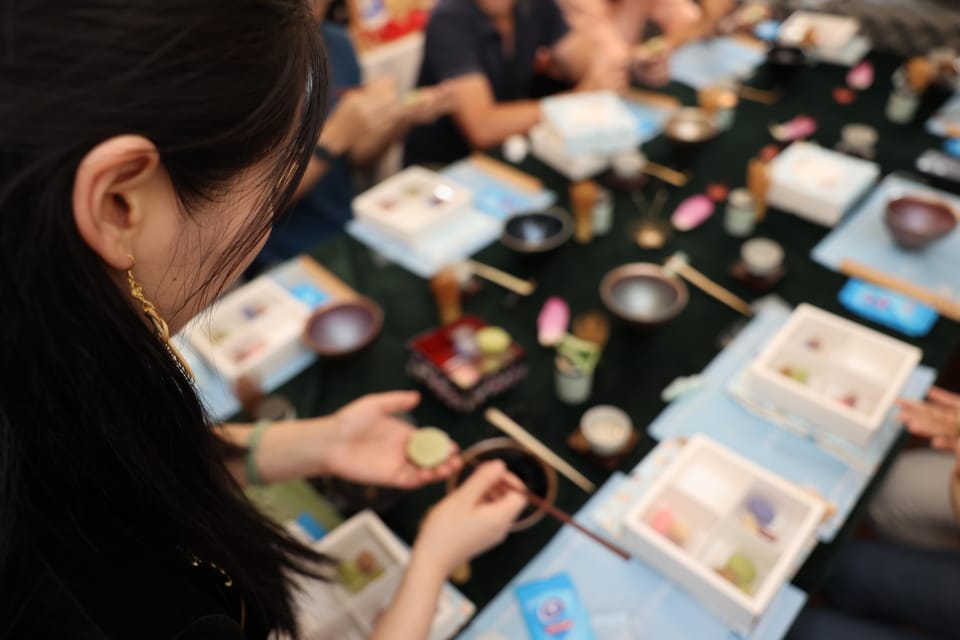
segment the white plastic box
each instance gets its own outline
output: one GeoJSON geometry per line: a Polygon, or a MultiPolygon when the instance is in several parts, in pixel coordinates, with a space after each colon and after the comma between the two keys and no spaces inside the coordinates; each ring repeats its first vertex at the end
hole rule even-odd
{"type": "Polygon", "coordinates": [[[618,95],[610,90],[585,93],[576,93],[547,98],[542,101],[543,123],[559,139],[564,155],[570,156],[593,155],[609,156],[636,148],[639,143],[636,120],[618,95]]]}
{"type": "Polygon", "coordinates": [[[875,184],[880,172],[877,164],[835,152],[807,142],[795,142],[770,162],[771,184],[767,198],[770,205],[831,228],[836,225],[847,211],[875,184]]]}
{"type": "Polygon", "coordinates": [[[431,230],[470,208],[474,192],[434,172],[420,167],[411,167],[391,177],[355,198],[352,203],[353,214],[356,218],[408,244],[412,243],[431,230]]]}
{"type": "Polygon", "coordinates": [[[782,586],[790,580],[816,543],[816,532],[826,510],[821,500],[704,436],[694,436],[628,513],[624,523],[624,544],[639,558],[679,585],[738,633],[748,635],[782,586]],[[740,588],[718,572],[729,564],[735,553],[748,560],[756,574],[740,588]],[[761,527],[750,508],[758,500],[771,507],[772,517],[761,527]],[[681,536],[670,529],[664,532],[664,513],[671,513],[673,522],[687,535],[681,536]]]}
{"type": "MultiPolygon", "coordinates": [[[[329,556],[335,561],[352,559],[362,552],[369,552],[383,572],[357,593],[351,593],[336,581],[328,582],[298,578],[300,589],[296,592],[297,616],[302,636],[306,640],[363,640],[369,637],[378,616],[390,603],[398,587],[410,558],[410,552],[406,545],[390,531],[372,511],[364,511],[345,522],[313,545],[316,550],[329,556]]],[[[452,637],[475,613],[475,606],[448,583],[442,590],[428,640],[445,640],[452,637]]]]}
{"type": "Polygon", "coordinates": [[[301,337],[310,312],[309,307],[267,276],[261,276],[225,296],[191,321],[185,331],[197,352],[215,367],[232,386],[239,378],[248,376],[256,380],[261,380],[296,356],[301,350],[301,337]]]}
{"type": "Polygon", "coordinates": [[[868,444],[884,421],[909,376],[921,360],[922,352],[917,348],[804,303],[796,309],[786,324],[767,344],[759,356],[748,365],[746,381],[750,393],[760,400],[804,420],[820,432],[835,435],[860,446],[868,444]]]}

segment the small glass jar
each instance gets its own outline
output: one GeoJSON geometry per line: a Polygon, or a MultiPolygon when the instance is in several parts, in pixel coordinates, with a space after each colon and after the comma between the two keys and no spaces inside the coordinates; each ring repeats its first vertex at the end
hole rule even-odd
{"type": "Polygon", "coordinates": [[[555,375],[556,393],[561,402],[570,405],[576,405],[584,403],[592,394],[593,371],[585,372],[578,368],[566,357],[558,355],[555,360],[555,375]]]}
{"type": "Polygon", "coordinates": [[[887,119],[896,124],[906,124],[912,121],[914,118],[920,102],[920,98],[918,94],[910,89],[905,87],[899,87],[892,90],[886,106],[886,115],[887,119]]]}
{"type": "Polygon", "coordinates": [[[754,198],[747,189],[741,188],[732,191],[728,197],[724,222],[724,229],[733,237],[747,237],[754,231],[756,220],[756,215],[754,198]]]}
{"type": "Polygon", "coordinates": [[[596,199],[592,213],[592,223],[594,236],[601,236],[610,232],[613,224],[613,219],[614,203],[612,194],[609,190],[602,188],[598,188],[596,199]]]}

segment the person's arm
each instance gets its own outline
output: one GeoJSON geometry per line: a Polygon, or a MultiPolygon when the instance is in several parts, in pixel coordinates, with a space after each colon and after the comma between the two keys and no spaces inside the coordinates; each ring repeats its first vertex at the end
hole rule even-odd
{"type": "MultiPolygon", "coordinates": [[[[398,391],[366,395],[345,406],[330,416],[273,423],[262,432],[256,447],[254,460],[258,475],[267,483],[324,475],[331,475],[359,483],[410,489],[443,479],[462,466],[456,445],[451,446],[450,456],[442,465],[429,469],[418,468],[406,458],[407,445],[416,428],[394,416],[410,411],[419,403],[419,393],[398,391]]],[[[240,424],[226,424],[218,427],[218,434],[227,441],[243,449],[248,449],[253,426],[240,424]]],[[[227,460],[230,470],[241,485],[247,484],[246,457],[236,460],[227,460]]]]}
{"type": "Polygon", "coordinates": [[[509,473],[502,461],[492,461],[479,466],[465,483],[434,507],[427,517],[412,549],[411,559],[401,584],[390,605],[379,618],[370,640],[426,640],[432,624],[443,585],[450,574],[460,565],[504,540],[512,523],[527,503],[522,494],[497,486],[504,482],[522,486],[518,478],[509,473]]]}
{"type": "Polygon", "coordinates": [[[471,148],[479,150],[490,148],[502,143],[509,135],[525,133],[541,120],[541,108],[538,100],[520,100],[502,103],[497,103],[489,82],[483,74],[477,73],[462,77],[451,83],[455,96],[455,106],[452,116],[471,148]]]}

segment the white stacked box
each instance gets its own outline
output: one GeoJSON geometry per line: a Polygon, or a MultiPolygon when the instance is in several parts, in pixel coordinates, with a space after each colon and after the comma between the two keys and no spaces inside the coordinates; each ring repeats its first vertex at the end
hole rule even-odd
{"type": "Polygon", "coordinates": [[[435,172],[419,167],[411,167],[396,174],[355,198],[352,203],[353,214],[358,220],[407,244],[412,244],[426,234],[435,231],[471,208],[474,192],[435,172]]]}
{"type": "Polygon", "coordinates": [[[825,512],[822,501],[704,436],[694,436],[628,513],[624,523],[624,544],[639,558],[682,587],[737,632],[748,635],[779,590],[789,581],[816,543],[816,532],[825,512]],[[750,580],[738,586],[722,574],[734,555],[747,559],[755,573],[750,580]],[[769,506],[770,516],[761,527],[752,509],[758,500],[769,506]],[[684,534],[663,531],[664,513],[670,513],[673,522],[684,534]]]}
{"type": "Polygon", "coordinates": [[[225,296],[191,321],[184,332],[197,352],[211,363],[232,386],[243,376],[262,381],[276,369],[285,365],[303,349],[301,338],[311,309],[267,276],[261,276],[225,296]]]}
{"type": "Polygon", "coordinates": [[[875,183],[880,172],[877,164],[838,153],[808,142],[796,142],[779,154],[770,164],[771,184],[767,197],[770,205],[779,208],[828,227],[835,226],[843,216],[875,183]]]}
{"type": "Polygon", "coordinates": [[[920,362],[922,352],[915,347],[809,305],[799,305],[786,324],[769,342],[758,357],[748,365],[746,382],[752,395],[788,413],[803,419],[820,432],[837,436],[862,447],[869,443],[889,413],[909,376],[920,362]]]}
{"type": "Polygon", "coordinates": [[[570,156],[593,155],[609,156],[636,148],[639,144],[635,119],[618,95],[610,91],[570,94],[547,98],[542,101],[543,124],[560,139],[564,154],[570,156]]]}

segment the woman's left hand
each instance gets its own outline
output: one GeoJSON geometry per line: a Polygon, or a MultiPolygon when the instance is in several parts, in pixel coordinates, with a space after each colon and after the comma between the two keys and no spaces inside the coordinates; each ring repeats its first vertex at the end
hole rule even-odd
{"type": "Polygon", "coordinates": [[[444,479],[463,465],[455,447],[447,461],[433,469],[422,469],[407,459],[407,444],[416,428],[394,416],[414,409],[419,402],[419,393],[411,391],[397,391],[364,396],[343,407],[321,425],[315,442],[321,462],[321,472],[359,483],[400,488],[414,488],[444,479]]]}

